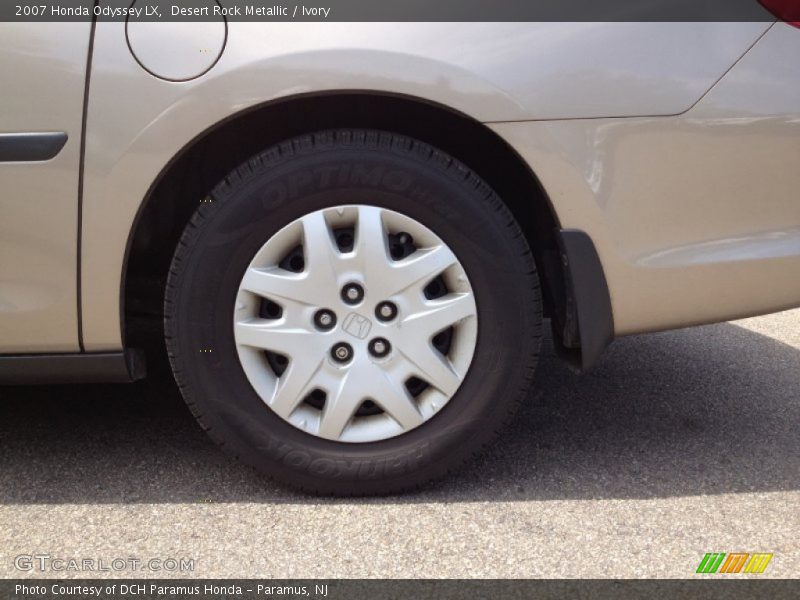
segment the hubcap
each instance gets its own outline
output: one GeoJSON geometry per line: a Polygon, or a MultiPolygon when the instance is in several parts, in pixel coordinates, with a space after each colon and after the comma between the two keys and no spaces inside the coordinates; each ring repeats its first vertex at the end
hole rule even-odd
{"type": "Polygon", "coordinates": [[[268,407],[285,420],[309,434],[340,442],[370,442],[390,438],[415,428],[434,416],[455,395],[471,364],[477,340],[477,313],[473,292],[466,273],[449,247],[432,231],[414,219],[394,211],[365,205],[348,205],[313,212],[285,226],[262,246],[245,272],[239,288],[233,324],[238,355],[249,382],[268,407]]]}

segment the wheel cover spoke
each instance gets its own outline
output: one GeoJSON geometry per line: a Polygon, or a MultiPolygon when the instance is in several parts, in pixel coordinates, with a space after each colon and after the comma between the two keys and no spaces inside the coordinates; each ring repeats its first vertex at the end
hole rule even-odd
{"type": "Polygon", "coordinates": [[[397,293],[402,292],[413,286],[424,286],[443,271],[457,262],[455,256],[448,247],[442,245],[418,251],[409,257],[390,266],[392,270],[390,280],[392,285],[397,293]]]}
{"type": "Polygon", "coordinates": [[[237,344],[259,348],[287,355],[300,361],[309,357],[302,356],[308,349],[308,344],[314,334],[307,330],[276,324],[271,324],[267,321],[260,320],[238,321],[234,327],[235,337],[237,344]]]}
{"type": "Polygon", "coordinates": [[[322,212],[318,211],[310,214],[302,218],[303,232],[303,246],[305,258],[305,269],[309,276],[310,280],[321,283],[333,277],[334,271],[335,244],[332,238],[330,229],[322,212]]]}
{"type": "Polygon", "coordinates": [[[285,418],[289,417],[308,393],[314,389],[315,377],[322,367],[322,359],[316,362],[312,361],[293,360],[278,380],[275,391],[269,403],[270,408],[285,418]]]}
{"type": "Polygon", "coordinates": [[[378,401],[382,408],[402,427],[407,430],[412,429],[420,425],[425,420],[414,403],[414,399],[401,382],[397,382],[388,373],[381,373],[386,380],[383,388],[383,392],[379,397],[378,401]]]}
{"type": "Polygon", "coordinates": [[[287,225],[264,243],[244,273],[237,296],[233,327],[236,346],[245,375],[267,407],[289,423],[311,435],[339,442],[374,442],[400,435],[422,425],[457,393],[472,362],[477,341],[477,305],[467,275],[452,250],[434,232],[410,217],[387,209],[363,205],[345,205],[311,213],[287,225]],[[302,264],[292,271],[280,267],[295,247],[302,249],[302,264]],[[392,302],[397,314],[387,319],[377,319],[374,312],[381,302],[392,302]],[[363,295],[347,302],[340,291],[353,283],[364,291],[363,295]],[[332,325],[322,328],[313,318],[324,309],[335,317],[332,325]],[[350,230],[354,236],[352,247],[341,247],[337,232],[350,230]],[[434,279],[446,289],[432,299],[427,287],[434,279]],[[393,258],[395,248],[389,237],[404,244],[404,255],[393,258]],[[344,345],[350,350],[336,353],[344,345]]]}
{"type": "Polygon", "coordinates": [[[431,337],[437,333],[465,319],[475,316],[476,312],[474,300],[471,294],[462,293],[458,294],[451,294],[443,298],[425,302],[422,309],[404,319],[401,326],[407,331],[403,333],[410,333],[410,337],[431,337]]]}
{"type": "Polygon", "coordinates": [[[365,279],[376,280],[381,280],[386,276],[385,271],[390,261],[385,228],[382,217],[381,210],[375,207],[359,206],[356,228],[355,250],[357,261],[361,266],[365,279]]]}
{"type": "Polygon", "coordinates": [[[462,377],[454,369],[447,359],[438,354],[430,344],[425,342],[419,342],[409,348],[408,345],[401,350],[406,360],[413,366],[411,372],[448,396],[453,395],[461,383],[462,377]]]}
{"type": "Polygon", "coordinates": [[[344,374],[339,381],[339,385],[334,388],[328,396],[320,421],[318,435],[330,439],[339,439],[345,427],[351,419],[364,398],[357,380],[358,371],[351,371],[344,374]]]}

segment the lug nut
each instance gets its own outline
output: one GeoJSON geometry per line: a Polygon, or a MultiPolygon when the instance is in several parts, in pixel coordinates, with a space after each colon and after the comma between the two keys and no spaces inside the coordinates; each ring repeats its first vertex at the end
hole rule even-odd
{"type": "Polygon", "coordinates": [[[331,356],[336,362],[343,363],[349,362],[352,358],[353,354],[353,348],[348,343],[341,342],[334,345],[331,350],[331,356]]]}
{"type": "Polygon", "coordinates": [[[385,357],[389,354],[391,350],[391,346],[387,339],[381,338],[376,338],[371,340],[369,344],[369,350],[372,355],[377,358],[381,358],[385,357]]]}
{"type": "Polygon", "coordinates": [[[384,322],[393,320],[397,314],[397,307],[393,302],[385,301],[378,304],[375,310],[375,314],[377,319],[384,322]]]}
{"type": "Polygon", "coordinates": [[[348,304],[354,305],[360,303],[364,297],[364,290],[362,286],[356,283],[349,283],[342,288],[341,296],[343,301],[348,304]]]}
{"type": "Polygon", "coordinates": [[[324,331],[331,330],[336,324],[336,316],[331,310],[325,309],[321,309],[316,312],[314,316],[314,322],[317,328],[324,331]]]}

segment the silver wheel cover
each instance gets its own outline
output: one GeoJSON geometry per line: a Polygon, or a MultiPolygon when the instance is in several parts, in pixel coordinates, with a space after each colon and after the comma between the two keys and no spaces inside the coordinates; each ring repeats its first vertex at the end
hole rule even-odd
{"type": "Polygon", "coordinates": [[[259,250],[245,272],[237,293],[233,326],[238,355],[247,378],[264,403],[279,416],[307,434],[341,442],[372,442],[391,438],[418,427],[442,409],[459,388],[472,361],[477,340],[477,309],[470,281],[454,253],[435,233],[414,219],[391,210],[366,205],[347,205],[316,211],[296,220],[272,236],[259,250]],[[298,246],[303,252],[295,273],[278,265],[298,246]],[[391,240],[413,240],[413,246],[399,259],[392,258],[391,240]],[[335,314],[335,326],[325,331],[314,318],[323,309],[335,314]],[[375,311],[385,301],[394,304],[397,315],[385,322],[375,311]],[[361,287],[364,296],[354,304],[341,290],[350,283],[361,287]],[[437,297],[427,298],[424,290],[434,280],[440,291],[437,297]],[[342,248],[335,235],[350,231],[351,244],[342,248]],[[443,331],[449,340],[444,351],[433,339],[443,331]],[[345,343],[352,353],[342,362],[345,352],[332,352],[335,345],[345,343]],[[265,301],[280,314],[262,316],[265,301]],[[389,350],[387,356],[376,356],[374,349],[389,350]],[[279,360],[284,368],[276,370],[274,360],[279,360]]]}

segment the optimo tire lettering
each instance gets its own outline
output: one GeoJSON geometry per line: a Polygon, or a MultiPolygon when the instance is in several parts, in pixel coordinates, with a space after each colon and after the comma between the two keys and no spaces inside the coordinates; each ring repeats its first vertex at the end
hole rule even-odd
{"type": "Polygon", "coordinates": [[[264,206],[269,206],[298,198],[304,194],[337,187],[343,188],[362,185],[379,188],[398,193],[408,191],[411,187],[412,178],[409,173],[395,169],[388,169],[381,165],[370,167],[358,164],[344,164],[315,169],[308,172],[297,173],[286,181],[280,181],[266,188],[262,193],[262,202],[264,206]]]}

